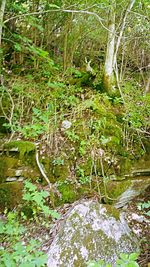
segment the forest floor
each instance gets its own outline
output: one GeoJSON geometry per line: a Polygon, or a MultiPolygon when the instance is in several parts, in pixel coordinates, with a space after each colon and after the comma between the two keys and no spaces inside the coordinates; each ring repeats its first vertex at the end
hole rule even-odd
{"type": "MultiPolygon", "coordinates": [[[[146,215],[145,214],[146,210],[139,210],[138,207],[138,203],[148,202],[150,199],[150,186],[145,192],[137,197],[128,204],[123,210],[127,213],[126,218],[128,222],[130,227],[133,231],[138,236],[140,244],[141,251],[138,259],[138,263],[140,267],[149,267],[150,265],[150,218],[146,215]]],[[[51,226],[49,222],[44,222],[42,217],[37,219],[39,219],[38,223],[34,221],[30,222],[26,225],[27,229],[26,235],[24,236],[24,240],[25,242],[30,239],[32,238],[41,242],[41,250],[45,253],[47,253],[51,244],[55,237],[61,223],[65,218],[65,216],[66,212],[78,203],[80,201],[77,201],[71,204],[65,204],[57,209],[57,210],[61,216],[61,218],[55,222],[55,221],[51,222],[51,226]]]]}

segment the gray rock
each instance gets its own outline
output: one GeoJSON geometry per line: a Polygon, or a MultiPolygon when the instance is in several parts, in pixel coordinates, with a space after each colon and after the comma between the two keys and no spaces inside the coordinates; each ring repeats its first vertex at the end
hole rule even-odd
{"type": "Polygon", "coordinates": [[[16,177],[20,177],[22,175],[23,171],[24,170],[19,169],[15,171],[15,175],[16,177]]]}
{"type": "Polygon", "coordinates": [[[119,208],[123,207],[127,204],[135,197],[139,195],[147,189],[147,188],[150,184],[150,179],[148,176],[146,180],[145,178],[143,182],[143,179],[133,180],[131,180],[131,185],[118,197],[116,202],[114,206],[116,207],[114,208],[119,208]]]}
{"type": "Polygon", "coordinates": [[[64,120],[62,123],[61,128],[64,129],[69,129],[72,125],[73,124],[69,121],[68,120],[64,120]]]}
{"type": "Polygon", "coordinates": [[[141,215],[141,216],[135,213],[132,213],[132,220],[134,220],[140,223],[144,222],[144,218],[145,220],[144,216],[141,215]]]}
{"type": "Polygon", "coordinates": [[[102,205],[95,201],[86,201],[77,205],[70,211],[68,213],[64,222],[62,222],[59,229],[57,234],[50,247],[48,254],[48,267],[86,267],[89,260],[94,260],[103,259],[107,263],[111,263],[113,267],[115,266],[116,260],[121,253],[130,253],[134,251],[138,251],[138,241],[134,234],[131,231],[127,223],[124,218],[124,214],[122,213],[120,214],[118,210],[108,205],[102,205]]]}
{"type": "Polygon", "coordinates": [[[17,180],[17,178],[15,177],[8,177],[7,179],[6,177],[6,182],[13,182],[17,180]]]}

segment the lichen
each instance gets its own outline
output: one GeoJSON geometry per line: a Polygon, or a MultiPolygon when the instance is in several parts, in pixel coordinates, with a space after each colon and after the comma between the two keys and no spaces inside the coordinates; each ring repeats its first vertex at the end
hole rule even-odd
{"type": "Polygon", "coordinates": [[[89,260],[96,260],[103,259],[106,263],[111,263],[114,267],[116,262],[117,257],[120,253],[137,251],[138,246],[137,243],[137,239],[131,234],[126,222],[120,221],[115,219],[112,215],[107,215],[108,211],[105,205],[101,205],[96,202],[89,201],[81,203],[73,208],[68,216],[62,224],[60,230],[57,235],[50,248],[49,255],[48,266],[56,266],[65,267],[69,266],[80,267],[86,267],[89,260]]]}

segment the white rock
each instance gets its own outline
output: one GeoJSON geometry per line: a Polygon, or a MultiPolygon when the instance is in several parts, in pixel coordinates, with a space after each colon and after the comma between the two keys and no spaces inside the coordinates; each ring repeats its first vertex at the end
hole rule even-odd
{"type": "Polygon", "coordinates": [[[140,223],[142,223],[144,220],[145,219],[144,216],[139,216],[138,214],[134,213],[132,213],[132,220],[134,220],[140,223]]]}
{"type": "Polygon", "coordinates": [[[17,178],[15,177],[8,177],[7,179],[6,177],[6,182],[12,182],[17,180],[17,178]]]}
{"type": "Polygon", "coordinates": [[[22,175],[22,170],[16,170],[15,172],[15,176],[18,177],[22,175]]]}
{"type": "Polygon", "coordinates": [[[69,129],[72,125],[73,124],[69,121],[68,120],[64,120],[62,123],[61,128],[64,129],[69,129]]]}
{"type": "Polygon", "coordinates": [[[95,201],[84,201],[76,205],[72,210],[68,211],[64,221],[61,222],[60,228],[50,247],[48,254],[48,260],[47,267],[83,267],[87,266],[87,262],[94,259],[94,260],[103,259],[107,263],[111,263],[112,267],[116,267],[116,260],[121,253],[130,253],[138,251],[138,240],[135,235],[131,231],[124,217],[123,213],[120,214],[118,210],[108,205],[102,205],[95,201]]]}

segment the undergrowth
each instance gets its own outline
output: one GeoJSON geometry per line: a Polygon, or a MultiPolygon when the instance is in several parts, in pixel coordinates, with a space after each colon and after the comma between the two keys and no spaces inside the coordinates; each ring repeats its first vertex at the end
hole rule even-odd
{"type": "Polygon", "coordinates": [[[59,218],[60,215],[55,211],[50,209],[46,204],[45,201],[49,194],[47,191],[42,190],[38,191],[37,187],[27,180],[24,185],[23,202],[17,209],[13,211],[9,211],[5,210],[4,216],[0,219],[0,237],[1,241],[0,252],[0,266],[3,267],[39,267],[45,266],[47,261],[47,256],[41,249],[41,243],[37,239],[29,238],[30,239],[25,238],[27,233],[28,229],[26,225],[33,221],[36,223],[40,223],[40,218],[46,222],[49,222],[48,227],[50,227],[50,218],[54,219],[59,218]]]}

